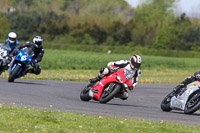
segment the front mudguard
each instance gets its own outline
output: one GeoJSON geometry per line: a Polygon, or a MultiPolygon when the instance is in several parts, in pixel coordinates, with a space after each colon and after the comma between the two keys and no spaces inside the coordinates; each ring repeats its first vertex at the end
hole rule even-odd
{"type": "Polygon", "coordinates": [[[17,64],[13,66],[12,69],[14,70],[10,71],[8,79],[8,82],[12,82],[21,75],[20,74],[22,67],[21,69],[21,64],[17,64]]]}

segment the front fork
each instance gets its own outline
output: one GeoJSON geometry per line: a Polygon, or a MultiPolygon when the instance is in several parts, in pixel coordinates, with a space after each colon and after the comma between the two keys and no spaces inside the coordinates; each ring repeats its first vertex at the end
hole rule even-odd
{"type": "Polygon", "coordinates": [[[13,64],[10,66],[9,77],[13,71],[14,70],[16,66],[20,65],[21,67],[21,68],[17,74],[17,77],[20,77],[20,74],[22,70],[22,64],[19,63],[13,64]]]}

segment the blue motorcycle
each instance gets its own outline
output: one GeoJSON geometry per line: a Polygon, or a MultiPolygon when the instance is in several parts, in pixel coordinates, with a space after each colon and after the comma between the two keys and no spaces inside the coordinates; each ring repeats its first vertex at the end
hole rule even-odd
{"type": "Polygon", "coordinates": [[[28,69],[32,62],[34,54],[33,50],[29,47],[26,47],[24,48],[18,52],[16,56],[14,56],[14,57],[9,68],[9,73],[8,82],[14,82],[15,79],[25,75],[25,73],[28,69]]]}

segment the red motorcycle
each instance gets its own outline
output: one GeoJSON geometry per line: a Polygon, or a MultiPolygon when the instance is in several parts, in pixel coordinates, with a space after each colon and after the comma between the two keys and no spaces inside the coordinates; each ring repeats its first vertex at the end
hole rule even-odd
{"type": "Polygon", "coordinates": [[[106,103],[108,102],[115,97],[116,97],[121,94],[127,89],[131,87],[133,83],[132,79],[133,73],[126,69],[122,68],[115,71],[111,74],[106,77],[102,78],[99,82],[95,83],[91,83],[86,86],[81,92],[80,95],[80,99],[83,101],[88,101],[92,99],[95,100],[99,101],[101,103],[106,103]]]}

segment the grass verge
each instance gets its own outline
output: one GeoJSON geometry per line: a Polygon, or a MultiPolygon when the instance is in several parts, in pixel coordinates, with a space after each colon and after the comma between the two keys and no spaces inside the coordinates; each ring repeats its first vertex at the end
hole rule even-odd
{"type": "MultiPolygon", "coordinates": [[[[56,50],[52,50],[46,49],[45,52],[44,57],[42,61],[40,64],[42,68],[47,70],[51,69],[55,69],[60,70],[58,69],[79,70],[96,70],[101,68],[102,67],[106,67],[108,62],[121,60],[124,59],[129,60],[131,56],[131,54],[110,54],[94,52],[86,52],[74,51],[56,50]]],[[[192,69],[199,70],[199,65],[200,59],[196,58],[181,58],[169,57],[153,56],[149,56],[141,55],[143,62],[142,61],[141,69],[146,70],[146,69],[153,70],[158,70],[162,71],[166,69],[172,69],[176,70],[177,69],[188,70],[192,69]]]]}
{"type": "Polygon", "coordinates": [[[45,132],[50,133],[104,133],[102,132],[111,133],[119,133],[123,132],[128,133],[168,133],[172,132],[181,133],[199,133],[199,127],[195,126],[189,126],[178,124],[174,124],[166,123],[161,120],[160,122],[154,122],[146,121],[135,119],[128,119],[112,117],[92,116],[87,115],[83,114],[73,113],[68,113],[59,111],[55,111],[41,110],[29,108],[13,107],[8,106],[0,105],[0,132],[5,133],[15,133],[13,132],[22,133],[26,132],[37,133],[41,133],[45,132]]]}
{"type": "MultiPolygon", "coordinates": [[[[28,74],[24,77],[21,78],[24,79],[38,79],[51,80],[70,81],[76,81],[87,82],[88,80],[88,79],[96,77],[99,71],[100,70],[72,70],[62,69],[60,70],[42,70],[42,72],[40,75],[28,74]]],[[[141,83],[150,83],[169,84],[178,84],[185,79],[185,77],[193,75],[193,74],[195,70],[187,70],[189,71],[182,70],[167,69],[163,70],[142,70],[141,69],[142,73],[141,77],[139,81],[141,83]]],[[[1,76],[2,77],[8,78],[8,72],[4,72],[1,76]]]]}

